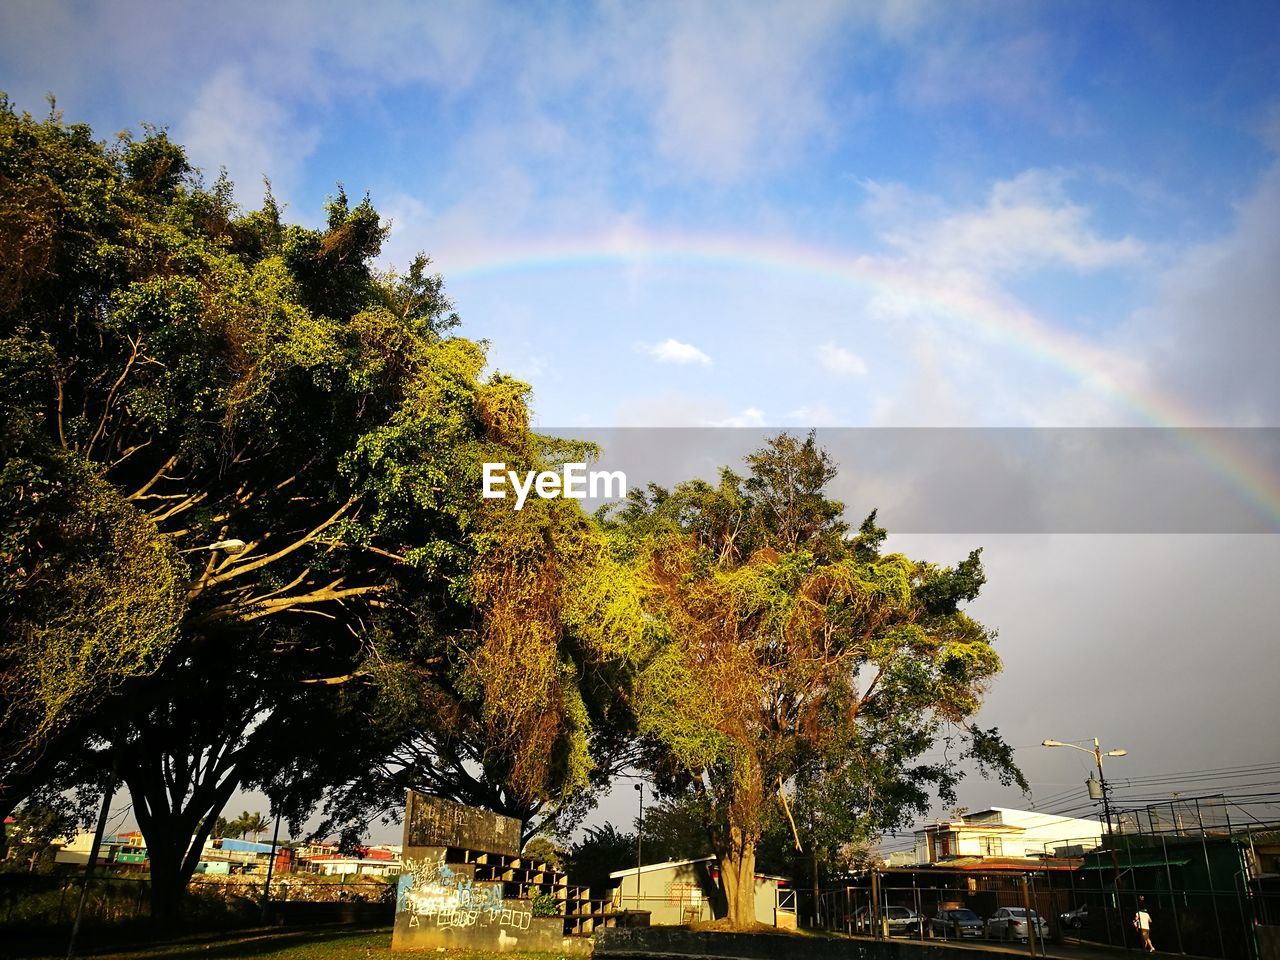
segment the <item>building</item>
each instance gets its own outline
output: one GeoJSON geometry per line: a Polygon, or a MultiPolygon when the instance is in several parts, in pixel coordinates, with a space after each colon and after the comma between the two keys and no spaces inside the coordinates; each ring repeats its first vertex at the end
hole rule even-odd
{"type": "MultiPolygon", "coordinates": [[[[117,864],[146,867],[148,862],[145,842],[139,832],[133,831],[118,835],[105,835],[99,847],[97,866],[117,864]]],[[[94,832],[82,831],[74,836],[60,840],[55,856],[55,863],[83,867],[87,865],[93,842],[94,832]]]]}
{"type": "MultiPolygon", "coordinates": [[[[206,839],[196,873],[213,875],[234,875],[245,874],[265,876],[272,853],[272,844],[233,838],[219,838],[206,839]]],[[[283,873],[293,869],[293,851],[285,845],[276,845],[275,850],[275,865],[272,872],[283,873]]]]}
{"type": "MultiPolygon", "coordinates": [[[[612,872],[609,877],[619,884],[614,892],[613,905],[616,910],[636,909],[649,912],[651,925],[676,925],[698,920],[713,920],[723,914],[718,881],[718,868],[714,857],[708,856],[702,858],[653,864],[612,872]]],[[[755,877],[756,893],[756,920],[763,924],[794,929],[796,924],[794,892],[788,878],[758,873],[755,877]]]]}
{"type": "Polygon", "coordinates": [[[383,876],[398,875],[402,872],[402,864],[398,848],[378,847],[361,848],[350,854],[341,854],[333,851],[299,857],[300,868],[306,871],[326,875],[352,875],[359,874],[383,876]]]}
{"type": "Polygon", "coordinates": [[[1017,860],[1050,856],[1078,856],[1101,845],[1102,825],[1096,821],[1000,807],[993,807],[974,814],[938,822],[915,831],[915,864],[939,864],[958,858],[979,858],[983,860],[1017,860]]]}

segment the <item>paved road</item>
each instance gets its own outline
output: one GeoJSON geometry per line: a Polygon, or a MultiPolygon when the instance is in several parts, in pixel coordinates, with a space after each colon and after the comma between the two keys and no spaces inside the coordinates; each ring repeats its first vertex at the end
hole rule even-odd
{"type": "MultiPolygon", "coordinates": [[[[1042,948],[1038,941],[1036,947],[1036,956],[1048,960],[1118,960],[1122,958],[1137,958],[1144,955],[1136,948],[1125,949],[1121,947],[1087,942],[1065,944],[1045,943],[1042,948]]],[[[906,938],[893,938],[892,942],[916,946],[944,945],[984,953],[996,953],[1026,958],[1031,957],[1026,943],[1008,943],[984,939],[966,940],[914,940],[906,938]]],[[[1152,957],[1168,960],[1198,960],[1188,955],[1157,951],[1152,957]]],[[[863,940],[872,939],[867,937],[852,936],[848,939],[863,940]]]]}

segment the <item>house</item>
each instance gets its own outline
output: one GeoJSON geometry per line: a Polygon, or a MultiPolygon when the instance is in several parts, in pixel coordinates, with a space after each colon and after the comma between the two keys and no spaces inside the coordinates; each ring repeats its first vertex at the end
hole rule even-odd
{"type": "MultiPolygon", "coordinates": [[[[265,875],[272,853],[272,844],[240,839],[219,837],[206,840],[196,872],[201,874],[220,875],[254,874],[265,875]]],[[[275,861],[274,872],[287,872],[293,868],[293,851],[286,846],[276,845],[275,850],[275,861]]]]}
{"type": "Polygon", "coordinates": [[[299,861],[300,869],[324,875],[337,875],[360,874],[384,876],[402,873],[402,863],[398,846],[385,845],[358,849],[352,854],[339,854],[335,845],[331,851],[300,856],[299,861]]]}
{"type": "Polygon", "coordinates": [[[941,864],[957,858],[979,858],[984,861],[1034,859],[1050,856],[1078,856],[1099,846],[1102,838],[1102,825],[1096,821],[1000,807],[993,807],[977,813],[934,823],[915,831],[915,864],[941,864]]]}
{"type": "MultiPolygon", "coordinates": [[[[115,863],[141,865],[147,865],[146,845],[140,833],[134,831],[123,834],[104,836],[99,847],[97,866],[105,866],[115,863]]],[[[95,834],[90,831],[82,831],[71,837],[60,839],[55,857],[55,863],[83,867],[87,865],[95,834]]]]}
{"type": "MultiPolygon", "coordinates": [[[[613,895],[613,907],[618,910],[630,909],[649,911],[651,925],[675,925],[697,920],[714,920],[724,911],[715,907],[720,901],[717,864],[713,856],[654,864],[612,872],[609,877],[618,883],[613,895]]],[[[764,924],[794,929],[796,924],[794,891],[788,878],[759,873],[755,876],[756,896],[756,920],[764,924]]]]}

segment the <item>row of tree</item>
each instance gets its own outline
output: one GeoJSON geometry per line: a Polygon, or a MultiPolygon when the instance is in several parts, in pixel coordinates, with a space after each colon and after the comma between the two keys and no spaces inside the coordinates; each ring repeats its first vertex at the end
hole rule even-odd
{"type": "Polygon", "coordinates": [[[854,531],[825,491],[836,469],[813,439],[781,435],[720,480],[633,491],[624,504],[590,518],[571,500],[530,500],[521,512],[478,495],[483,462],[537,470],[592,456],[591,447],[540,436],[528,426],[528,385],[486,368],[485,346],[455,333],[459,321],[424,255],[400,273],[375,267],[387,229],[367,198],[354,206],[340,189],[319,229],[286,223],[268,188],[261,210],[241,211],[224,176],[208,186],[162,130],[105,143],[55,113],[40,121],[0,103],[0,816],[35,801],[74,809],[121,782],[150,851],[154,914],[170,917],[225,806],[238,789],[261,789],[296,833],[310,816],[354,841],[374,818],[396,813],[409,787],[519,817],[529,836],[572,826],[618,770],[637,768],[693,815],[719,859],[730,917],[751,918],[752,874],[761,837],[784,819],[794,844],[816,864],[950,794],[970,759],[1008,779],[1019,777],[999,736],[970,723],[999,664],[989,632],[962,611],[984,582],[977,552],[950,568],[887,552],[874,514],[854,531]],[[940,760],[924,759],[940,740],[957,745],[940,760]]]}
{"type": "Polygon", "coordinates": [[[212,835],[217,837],[244,838],[251,833],[256,841],[270,826],[270,821],[259,812],[242,811],[240,815],[232,820],[228,820],[221,816],[216,817],[212,835]]]}

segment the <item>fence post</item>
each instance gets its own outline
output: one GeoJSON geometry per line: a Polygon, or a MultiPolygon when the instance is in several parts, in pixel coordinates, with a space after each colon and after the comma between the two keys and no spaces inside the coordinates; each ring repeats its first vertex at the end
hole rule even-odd
{"type": "Polygon", "coordinates": [[[1185,951],[1182,939],[1181,926],[1181,921],[1177,910],[1176,897],[1174,890],[1165,834],[1161,834],[1163,857],[1165,862],[1166,880],[1169,891],[1169,900],[1173,913],[1174,927],[1177,938],[1178,952],[1185,955],[1185,951]]]}
{"type": "Polygon", "coordinates": [[[1028,955],[1032,958],[1036,958],[1036,928],[1033,922],[1032,908],[1030,899],[1028,878],[1026,872],[1021,876],[1020,881],[1023,905],[1026,912],[1026,921],[1028,925],[1028,955]]]}
{"type": "Polygon", "coordinates": [[[868,921],[872,928],[872,936],[876,939],[881,939],[880,903],[880,881],[878,872],[874,867],[871,872],[871,902],[868,909],[868,921]]]}
{"type": "Polygon", "coordinates": [[[1217,898],[1212,873],[1212,867],[1208,853],[1206,832],[1198,797],[1195,801],[1196,805],[1197,820],[1202,844],[1202,853],[1205,865],[1207,881],[1209,885],[1209,896],[1213,911],[1221,952],[1221,956],[1225,958],[1227,954],[1220,915],[1218,909],[1217,898]]]}

